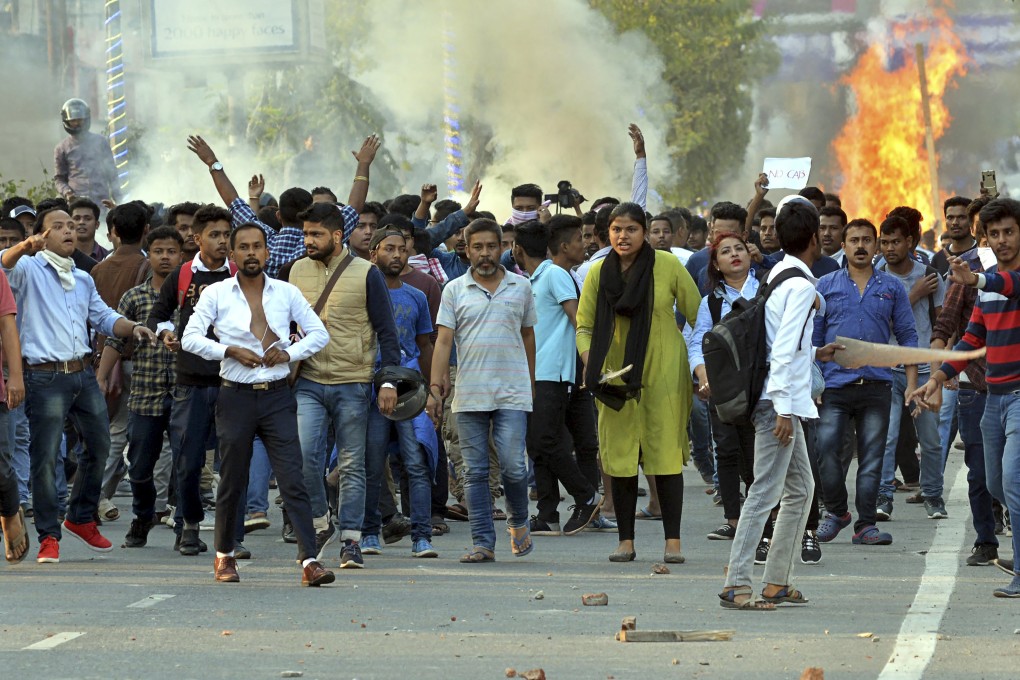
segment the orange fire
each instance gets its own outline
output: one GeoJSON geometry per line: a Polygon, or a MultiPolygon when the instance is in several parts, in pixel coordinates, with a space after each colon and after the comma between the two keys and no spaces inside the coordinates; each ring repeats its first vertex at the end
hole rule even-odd
{"type": "Polygon", "coordinates": [[[864,217],[878,224],[893,207],[904,205],[915,207],[925,216],[922,229],[931,228],[941,217],[941,205],[932,207],[932,187],[927,156],[921,92],[914,47],[918,41],[926,44],[925,58],[933,133],[936,140],[940,138],[952,120],[943,102],[943,94],[956,78],[965,74],[968,61],[965,48],[955,33],[952,19],[942,10],[933,10],[932,17],[893,25],[888,42],[872,44],[851,72],[841,80],[852,91],[855,110],[833,143],[843,181],[840,192],[843,208],[850,219],[864,217]],[[895,70],[887,70],[887,60],[897,48],[905,57],[895,70]]]}

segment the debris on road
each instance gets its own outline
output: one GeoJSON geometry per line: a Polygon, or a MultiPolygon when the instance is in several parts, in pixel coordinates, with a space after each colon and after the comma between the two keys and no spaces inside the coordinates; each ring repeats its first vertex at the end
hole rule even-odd
{"type": "Polygon", "coordinates": [[[655,563],[652,567],[652,574],[657,574],[662,575],[671,573],[669,568],[665,564],[659,563],[655,563]]]}
{"type": "Polygon", "coordinates": [[[544,591],[540,590],[539,589],[534,596],[535,601],[536,600],[543,600],[545,596],[544,595],[544,591]]]}
{"type": "Polygon", "coordinates": [[[605,593],[586,593],[581,596],[583,606],[608,606],[608,595],[605,593]]]}
{"type": "Polygon", "coordinates": [[[281,672],[280,677],[285,678],[290,678],[303,677],[303,671],[286,670],[281,672]]]}
{"type": "Polygon", "coordinates": [[[546,676],[543,669],[539,668],[526,671],[520,674],[520,677],[526,680],[546,680],[546,676]]]}
{"type": "Polygon", "coordinates": [[[636,631],[636,616],[623,618],[621,629],[616,635],[616,639],[621,642],[664,642],[707,641],[731,641],[736,630],[686,630],[664,631],[636,631]]]}
{"type": "Polygon", "coordinates": [[[810,667],[805,669],[800,678],[800,680],[824,680],[824,669],[817,667],[810,667]]]}
{"type": "Polygon", "coordinates": [[[871,632],[861,632],[863,633],[858,633],[856,637],[861,638],[871,638],[875,635],[871,632]]]}

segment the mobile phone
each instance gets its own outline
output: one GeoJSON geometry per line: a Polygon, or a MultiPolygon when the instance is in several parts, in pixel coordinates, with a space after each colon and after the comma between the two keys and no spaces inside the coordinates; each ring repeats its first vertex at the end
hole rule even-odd
{"type": "Polygon", "coordinates": [[[982,171],[981,188],[989,196],[995,197],[997,194],[996,174],[994,170],[982,171]]]}

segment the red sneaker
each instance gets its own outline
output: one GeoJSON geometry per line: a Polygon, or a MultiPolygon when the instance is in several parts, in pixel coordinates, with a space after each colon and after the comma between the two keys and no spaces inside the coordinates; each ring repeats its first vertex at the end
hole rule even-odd
{"type": "Polygon", "coordinates": [[[91,549],[98,552],[110,552],[112,549],[112,544],[109,540],[102,536],[98,530],[95,522],[91,522],[80,524],[75,524],[66,519],[63,526],[69,533],[82,541],[91,549]]]}
{"type": "Polygon", "coordinates": [[[55,537],[47,536],[41,542],[37,559],[37,563],[59,563],[59,543],[55,537]]]}

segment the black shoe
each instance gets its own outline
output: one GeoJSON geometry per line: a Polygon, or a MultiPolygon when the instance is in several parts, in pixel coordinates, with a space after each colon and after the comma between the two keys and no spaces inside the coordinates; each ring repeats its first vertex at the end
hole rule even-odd
{"type": "Polygon", "coordinates": [[[147,534],[153,525],[151,521],[145,521],[141,520],[136,517],[132,521],[125,538],[124,547],[131,548],[137,548],[144,547],[147,543],[147,534]]]}
{"type": "Polygon", "coordinates": [[[736,532],[736,527],[728,523],[722,525],[717,529],[707,534],[707,538],[710,540],[733,540],[736,532]]]}
{"type": "Polygon", "coordinates": [[[822,559],[822,552],[820,546],[814,532],[809,530],[804,533],[802,540],[802,547],[801,562],[806,565],[817,565],[821,563],[822,559]]]}
{"type": "Polygon", "coordinates": [[[364,568],[364,562],[359,543],[351,540],[344,541],[344,546],[341,551],[340,562],[341,568],[348,569],[356,568],[359,569],[364,568]]]}
{"type": "Polygon", "coordinates": [[[382,536],[385,544],[387,545],[398,542],[411,533],[411,524],[409,520],[400,513],[396,513],[382,529],[382,536]]]}
{"type": "Polygon", "coordinates": [[[599,515],[604,498],[596,493],[592,502],[570,506],[572,512],[571,516],[566,522],[563,527],[563,531],[564,535],[573,535],[582,531],[588,524],[596,519],[599,515]]]}
{"type": "Polygon", "coordinates": [[[967,558],[966,562],[967,566],[986,566],[998,559],[997,547],[992,545],[983,544],[974,546],[972,550],[972,554],[967,558]]]}
{"type": "Polygon", "coordinates": [[[176,545],[181,555],[188,556],[196,556],[200,554],[201,550],[201,542],[199,538],[199,529],[189,529],[185,528],[182,531],[179,541],[176,545]]]}
{"type": "Polygon", "coordinates": [[[770,545],[770,539],[762,537],[756,549],[754,563],[756,565],[762,565],[766,564],[770,545]]]}
{"type": "Polygon", "coordinates": [[[209,491],[210,492],[201,492],[201,500],[204,510],[215,510],[215,498],[213,492],[209,491]]]}
{"type": "Polygon", "coordinates": [[[235,560],[249,560],[253,557],[251,551],[246,548],[242,543],[235,543],[234,552],[233,556],[235,560]]]}
{"type": "Polygon", "coordinates": [[[321,531],[316,532],[316,539],[315,558],[318,562],[322,560],[322,555],[325,549],[337,536],[337,531],[332,521],[330,521],[327,528],[321,531]]]}
{"type": "Polygon", "coordinates": [[[532,535],[551,536],[559,536],[563,534],[559,522],[548,522],[534,515],[530,519],[529,530],[532,535]]]}
{"type": "Polygon", "coordinates": [[[22,503],[21,506],[24,510],[26,518],[34,518],[34,509],[26,503],[22,503]]]}
{"type": "Polygon", "coordinates": [[[281,530],[281,534],[282,538],[285,543],[296,544],[297,540],[296,534],[285,508],[282,510],[283,520],[281,530]]]}

